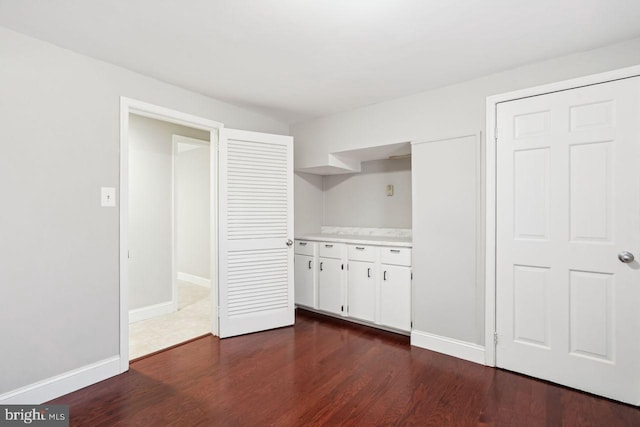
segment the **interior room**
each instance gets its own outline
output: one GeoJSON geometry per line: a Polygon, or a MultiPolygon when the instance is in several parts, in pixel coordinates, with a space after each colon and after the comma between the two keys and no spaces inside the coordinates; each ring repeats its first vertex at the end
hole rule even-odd
{"type": "Polygon", "coordinates": [[[0,0],[0,179],[5,206],[0,217],[1,300],[0,405],[21,405],[36,410],[63,404],[72,425],[588,425],[631,426],[640,424],[640,263],[640,13],[640,2],[621,0],[583,0],[520,2],[455,0],[446,2],[364,0],[309,2],[291,0],[154,2],[147,0],[103,2],[0,0]]]}
{"type": "Polygon", "coordinates": [[[210,235],[209,189],[210,177],[210,164],[209,134],[204,131],[132,114],[129,118],[129,186],[128,275],[130,359],[138,358],[211,332],[210,235]]]}

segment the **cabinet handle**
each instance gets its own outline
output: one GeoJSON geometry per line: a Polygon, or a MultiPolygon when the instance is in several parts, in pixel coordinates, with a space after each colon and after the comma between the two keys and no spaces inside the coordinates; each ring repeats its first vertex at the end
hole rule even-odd
{"type": "Polygon", "coordinates": [[[386,275],[387,275],[387,271],[384,271],[383,274],[383,280],[385,281],[387,280],[386,275]]]}
{"type": "Polygon", "coordinates": [[[323,262],[320,262],[319,267],[320,271],[323,271],[323,262]]]}
{"type": "Polygon", "coordinates": [[[400,250],[398,249],[391,249],[390,252],[393,253],[400,253],[400,250]]]}
{"type": "Polygon", "coordinates": [[[366,248],[362,247],[355,247],[356,250],[363,250],[366,248]]]}
{"type": "Polygon", "coordinates": [[[308,269],[311,269],[312,267],[312,262],[310,259],[308,262],[308,269]]]}
{"type": "Polygon", "coordinates": [[[367,277],[369,278],[371,277],[370,272],[371,269],[369,268],[367,268],[367,277]]]}
{"type": "Polygon", "coordinates": [[[308,245],[307,244],[307,242],[299,242],[299,245],[304,246],[308,245]]]}
{"type": "Polygon", "coordinates": [[[333,247],[332,243],[331,245],[329,244],[325,244],[325,247],[328,248],[332,248],[333,247]]]}

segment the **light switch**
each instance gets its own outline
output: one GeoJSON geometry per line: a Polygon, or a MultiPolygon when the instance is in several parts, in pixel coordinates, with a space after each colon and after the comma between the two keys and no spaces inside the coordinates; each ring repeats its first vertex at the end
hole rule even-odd
{"type": "Polygon", "coordinates": [[[116,189],[112,187],[101,187],[101,207],[116,207],[116,189]]]}
{"type": "Polygon", "coordinates": [[[391,184],[390,184],[386,186],[386,192],[387,196],[393,196],[394,190],[394,186],[391,184]]]}

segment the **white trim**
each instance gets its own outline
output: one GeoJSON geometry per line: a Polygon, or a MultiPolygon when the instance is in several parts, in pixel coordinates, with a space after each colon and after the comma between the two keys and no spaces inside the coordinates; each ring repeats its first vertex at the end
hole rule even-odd
{"type": "Polygon", "coordinates": [[[120,372],[126,372],[129,368],[129,341],[128,278],[128,212],[129,176],[128,172],[129,156],[129,145],[128,141],[129,125],[129,114],[133,113],[142,116],[173,123],[210,132],[211,162],[211,242],[212,308],[212,334],[218,335],[218,306],[217,302],[218,286],[218,248],[217,223],[218,219],[217,202],[218,191],[217,186],[218,160],[217,156],[219,133],[224,127],[222,123],[167,108],[124,97],[120,97],[120,241],[120,284],[119,288],[120,298],[120,342],[119,353],[120,372]]]}
{"type": "Polygon", "coordinates": [[[496,331],[496,226],[496,143],[496,112],[497,104],[518,99],[535,96],[628,78],[640,76],[640,65],[620,69],[559,82],[486,97],[486,128],[487,132],[486,145],[486,208],[485,289],[485,354],[486,358],[485,364],[489,366],[496,366],[495,346],[493,337],[496,331]]]}
{"type": "Polygon", "coordinates": [[[480,364],[485,364],[485,349],[483,346],[437,335],[413,329],[411,333],[411,345],[451,356],[480,364]]]}
{"type": "Polygon", "coordinates": [[[172,135],[171,173],[171,299],[173,306],[173,311],[178,311],[177,269],[177,226],[175,176],[175,167],[178,145],[175,139],[176,135],[172,135]]]}
{"type": "Polygon", "coordinates": [[[181,272],[177,272],[177,278],[178,280],[187,282],[204,287],[210,288],[211,284],[211,280],[198,276],[181,272]]]}
{"type": "Polygon", "coordinates": [[[57,375],[0,395],[0,404],[39,404],[67,394],[114,376],[120,374],[120,357],[115,356],[92,364],[57,375]]]}
{"type": "Polygon", "coordinates": [[[166,302],[152,305],[129,310],[129,323],[133,323],[148,319],[159,316],[172,313],[178,310],[177,309],[173,301],[168,301],[166,302]]]}

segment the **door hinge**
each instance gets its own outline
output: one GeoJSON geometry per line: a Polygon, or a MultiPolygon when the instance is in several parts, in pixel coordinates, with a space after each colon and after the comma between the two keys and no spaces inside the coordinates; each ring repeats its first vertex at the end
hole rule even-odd
{"type": "Polygon", "coordinates": [[[494,131],[494,139],[497,143],[500,137],[501,132],[499,127],[496,127],[494,131]]]}
{"type": "Polygon", "coordinates": [[[341,264],[341,269],[344,270],[344,264],[341,264]]]}
{"type": "Polygon", "coordinates": [[[498,343],[498,333],[496,333],[498,332],[494,333],[494,345],[497,345],[498,343]]]}
{"type": "Polygon", "coordinates": [[[341,308],[341,312],[344,312],[344,305],[342,305],[341,308]]]}
{"type": "Polygon", "coordinates": [[[410,322],[410,327],[413,328],[413,321],[410,322]]]}
{"type": "Polygon", "coordinates": [[[413,272],[411,272],[410,279],[413,280],[413,272]]]}

